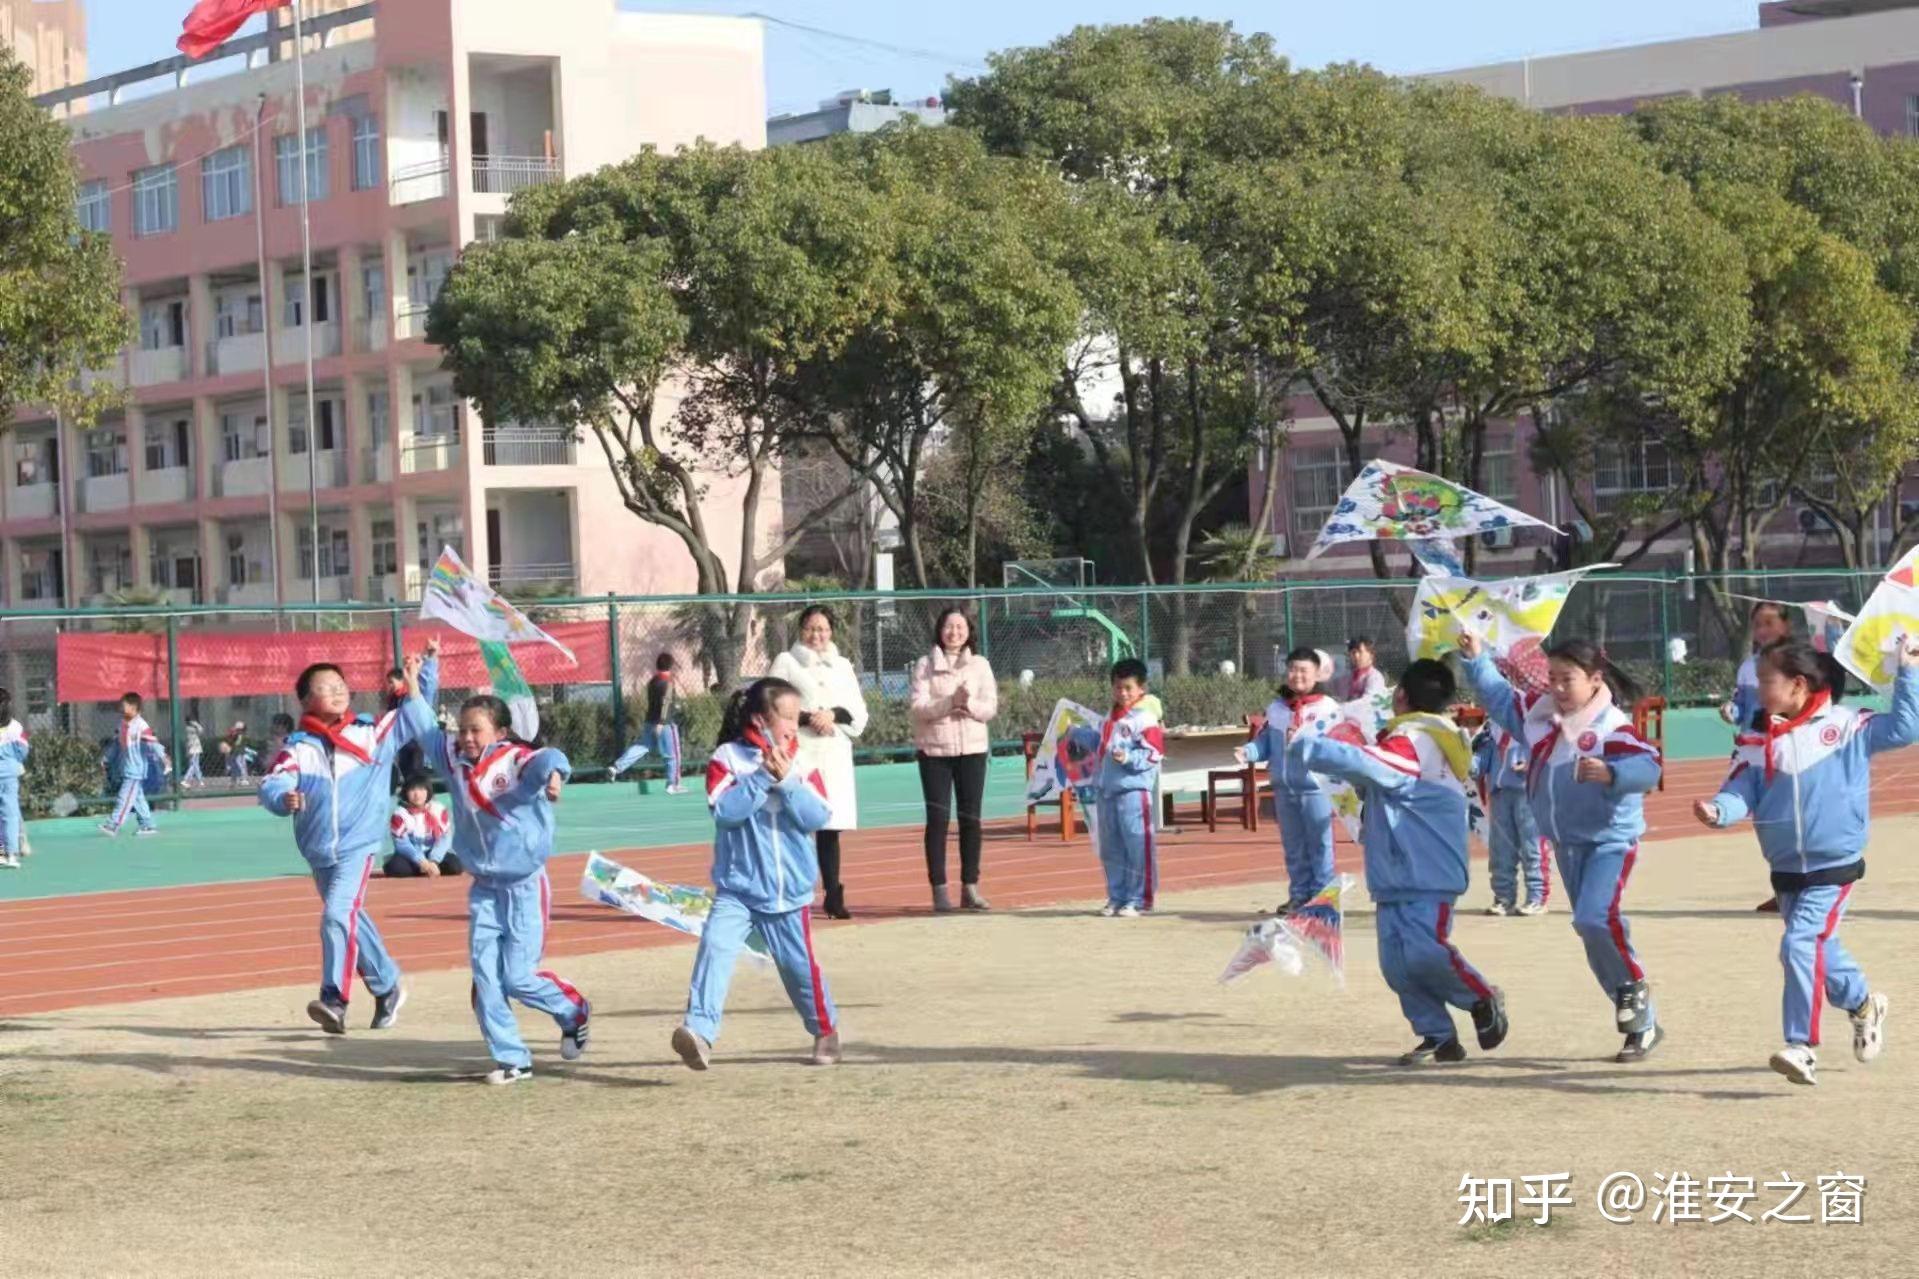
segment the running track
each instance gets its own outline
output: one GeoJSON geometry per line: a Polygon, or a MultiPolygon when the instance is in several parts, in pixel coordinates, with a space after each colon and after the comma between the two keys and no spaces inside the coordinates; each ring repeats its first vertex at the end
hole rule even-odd
{"type": "MultiPolygon", "coordinates": [[[[0,985],[0,1016],[311,982],[317,969],[317,898],[307,878],[291,877],[243,883],[145,890],[0,903],[0,949],[6,975],[0,985]]],[[[1023,821],[988,824],[984,888],[996,908],[1028,907],[1101,897],[1104,889],[1096,859],[1083,831],[1070,845],[1060,842],[1056,825],[1028,844],[1023,821]]],[[[374,880],[370,906],[396,958],[413,971],[466,967],[466,880],[374,880]]],[[[838,927],[929,912],[919,827],[894,827],[850,833],[845,842],[844,874],[857,919],[838,927]]],[[[1162,837],[1160,891],[1273,881],[1282,877],[1276,829],[1268,820],[1252,835],[1232,820],[1212,836],[1196,821],[1162,837]]],[[[682,935],[587,903],[577,893],[584,857],[574,854],[552,860],[553,908],[547,951],[555,956],[689,944],[682,935]]],[[[1648,840],[1701,834],[1689,811],[1693,800],[1709,795],[1725,772],[1723,762],[1694,760],[1671,765],[1667,790],[1648,797],[1648,840]]],[[[608,854],[667,882],[705,883],[711,852],[705,845],[608,854]]],[[[1886,760],[1874,771],[1873,810],[1881,816],[1919,812],[1919,766],[1886,760]]],[[[1341,842],[1340,868],[1358,870],[1358,849],[1341,842]]],[[[1753,887],[1764,888],[1757,864],[1753,887]]],[[[1749,829],[1728,837],[1751,839],[1749,829]]]]}

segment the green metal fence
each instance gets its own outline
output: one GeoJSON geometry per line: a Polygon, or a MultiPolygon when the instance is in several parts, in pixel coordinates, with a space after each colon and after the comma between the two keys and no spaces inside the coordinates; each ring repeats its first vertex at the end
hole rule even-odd
{"type": "MultiPolygon", "coordinates": [[[[1000,680],[1002,711],[995,735],[1007,740],[1038,726],[1056,696],[1099,698],[1109,664],[1120,655],[1142,656],[1165,688],[1171,713],[1183,723],[1227,723],[1265,704],[1290,648],[1319,647],[1341,659],[1349,637],[1372,636],[1388,673],[1405,661],[1405,614],[1416,583],[1367,579],[1166,587],[1118,587],[703,597],[654,597],[527,601],[536,621],[605,625],[613,679],[540,687],[548,734],[586,768],[607,762],[638,728],[637,704],[658,653],[675,654],[686,704],[688,754],[696,759],[718,725],[719,686],[758,675],[796,638],[798,614],[809,603],[824,603],[835,613],[839,645],[861,671],[874,721],[863,744],[870,753],[901,752],[911,743],[906,704],[908,671],[931,647],[934,622],[944,608],[957,605],[974,617],[978,643],[1000,680]]],[[[165,688],[146,714],[183,766],[188,722],[202,726],[205,773],[220,772],[215,742],[234,722],[245,721],[254,749],[263,749],[271,715],[297,713],[289,692],[233,698],[182,698],[173,653],[186,634],[201,639],[312,631],[385,633],[397,657],[401,624],[416,619],[417,605],[324,604],[275,609],[212,607],[0,611],[0,676],[28,730],[96,742],[113,731],[115,704],[62,700],[56,651],[62,631],[146,630],[166,637],[165,688]]],[[[1554,634],[1588,636],[1675,705],[1716,703],[1730,691],[1749,605],[1728,595],[1859,604],[1880,574],[1812,569],[1724,577],[1628,572],[1593,574],[1576,587],[1554,634]]],[[[447,687],[442,701],[451,702],[472,690],[447,687]]]]}

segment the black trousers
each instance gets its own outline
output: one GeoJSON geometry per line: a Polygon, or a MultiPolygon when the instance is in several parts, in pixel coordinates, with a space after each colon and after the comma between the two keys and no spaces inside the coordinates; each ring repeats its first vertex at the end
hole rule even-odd
{"type": "MultiPolygon", "coordinates": [[[[388,877],[422,877],[423,873],[411,859],[397,852],[388,856],[383,866],[384,874],[388,877]]],[[[463,868],[456,852],[449,851],[442,860],[440,867],[443,876],[459,876],[462,872],[463,868]]]]}
{"type": "Polygon", "coordinates": [[[841,862],[841,831],[824,829],[814,833],[822,887],[830,897],[839,893],[841,886],[840,878],[841,862]]]}
{"type": "Polygon", "coordinates": [[[980,877],[981,845],[981,815],[988,758],[986,753],[949,757],[932,757],[921,753],[917,758],[926,810],[924,845],[929,881],[934,887],[947,883],[946,847],[949,818],[957,795],[961,875],[962,884],[977,885],[980,877]]]}

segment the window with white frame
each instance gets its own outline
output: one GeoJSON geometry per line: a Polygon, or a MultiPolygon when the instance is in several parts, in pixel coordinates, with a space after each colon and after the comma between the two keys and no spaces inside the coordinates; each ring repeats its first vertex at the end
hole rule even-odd
{"type": "Polygon", "coordinates": [[[105,594],[122,590],[133,585],[131,548],[127,541],[94,540],[88,547],[89,589],[92,594],[105,594]]]}
{"type": "Polygon", "coordinates": [[[1670,458],[1664,442],[1648,438],[1633,443],[1600,445],[1594,452],[1594,494],[1599,509],[1604,512],[1616,509],[1623,500],[1633,496],[1665,494],[1672,489],[1674,477],[1670,458]]]}
{"type": "Polygon", "coordinates": [[[198,582],[198,552],[192,545],[185,543],[169,545],[157,537],[150,543],[149,564],[150,578],[155,586],[164,589],[196,589],[198,582]]]}
{"type": "Polygon", "coordinates": [[[413,395],[414,424],[415,436],[419,439],[450,439],[458,434],[458,408],[451,382],[444,382],[429,386],[413,395]]]}
{"type": "Polygon", "coordinates": [[[296,205],[307,199],[322,200],[328,196],[328,168],[326,131],[323,126],[308,129],[305,176],[302,181],[298,135],[292,134],[275,137],[275,150],[278,198],[282,206],[296,205]]]}
{"type": "Polygon", "coordinates": [[[389,439],[389,393],[385,388],[368,390],[367,397],[367,446],[370,451],[384,450],[389,439]]]}
{"type": "MultiPolygon", "coordinates": [[[[337,418],[335,400],[320,397],[314,402],[318,422],[317,441],[320,452],[331,452],[336,446],[335,426],[337,418]]],[[[307,452],[306,408],[303,395],[290,402],[288,414],[289,453],[298,456],[307,452]]]]}
{"type": "Polygon", "coordinates": [[[431,305],[443,287],[452,266],[452,254],[444,249],[423,254],[409,263],[407,269],[408,295],[409,302],[413,307],[422,309],[431,305]]]}
{"type": "Polygon", "coordinates": [[[1516,442],[1512,437],[1501,438],[1487,437],[1483,447],[1479,490],[1487,496],[1504,503],[1513,504],[1518,500],[1516,442]]]}
{"type": "Polygon", "coordinates": [[[105,180],[92,180],[79,184],[76,202],[76,215],[82,230],[106,233],[110,231],[110,198],[105,180]]]}
{"type": "MultiPolygon", "coordinates": [[[[319,531],[318,556],[318,575],[323,578],[350,576],[350,553],[348,530],[323,527],[319,531]]],[[[311,580],[314,574],[314,542],[312,526],[303,523],[298,527],[297,540],[298,576],[303,580],[311,580]]]]}
{"type": "Polygon", "coordinates": [[[398,568],[396,523],[392,520],[371,522],[371,573],[376,576],[396,575],[398,568]]]}
{"type": "Polygon", "coordinates": [[[250,148],[244,145],[236,145],[212,152],[202,159],[203,214],[206,220],[213,221],[243,216],[252,212],[252,184],[250,148]]]}
{"type": "Polygon", "coordinates": [[[254,562],[249,559],[247,539],[243,533],[230,532],[225,535],[227,559],[227,580],[230,585],[243,586],[249,582],[254,562]]]}
{"type": "Polygon", "coordinates": [[[166,164],[138,170],[134,173],[132,191],[135,235],[143,236],[172,232],[178,228],[178,193],[174,165],[166,164]]]}
{"type": "Polygon", "coordinates": [[[56,483],[58,479],[58,451],[55,439],[50,435],[28,437],[15,433],[13,447],[16,470],[16,487],[56,483]]]}
{"type": "Polygon", "coordinates": [[[86,450],[89,478],[101,478],[125,473],[127,469],[126,435],[123,426],[105,426],[86,432],[86,450]]]}
{"type": "Polygon", "coordinates": [[[62,580],[64,572],[60,551],[56,548],[31,548],[21,550],[21,597],[26,600],[59,600],[63,592],[62,580]]]}
{"type": "MultiPolygon", "coordinates": [[[[284,289],[283,326],[290,328],[302,327],[305,321],[307,290],[304,286],[305,278],[303,274],[291,274],[286,277],[284,289]]],[[[332,277],[325,274],[315,274],[312,290],[313,313],[316,323],[329,323],[332,319],[332,277]]]]}
{"type": "Polygon", "coordinates": [[[263,325],[263,305],[259,290],[225,291],[216,296],[215,337],[222,339],[261,332],[263,325]]]}
{"type": "Polygon", "coordinates": [[[185,345],[186,323],[186,304],[184,299],[170,299],[142,303],[141,311],[140,335],[142,349],[155,350],[177,348],[185,345]]]}
{"type": "Polygon", "coordinates": [[[149,416],[144,425],[145,465],[147,470],[152,471],[185,468],[189,463],[192,420],[184,416],[149,416]]]}
{"type": "Polygon", "coordinates": [[[365,315],[370,319],[383,323],[390,317],[391,305],[386,290],[384,263],[377,260],[362,264],[361,277],[365,315]]]}
{"type": "Polygon", "coordinates": [[[1294,539],[1302,544],[1311,544],[1333,511],[1351,479],[1343,446],[1290,447],[1287,452],[1291,470],[1291,499],[1294,539]]]}
{"type": "Polygon", "coordinates": [[[432,565],[437,560],[442,547],[449,547],[464,559],[465,555],[463,518],[458,512],[433,514],[430,521],[423,519],[417,522],[416,529],[420,571],[423,577],[429,573],[432,565]]]}
{"type": "Polygon", "coordinates": [[[256,410],[240,410],[221,414],[224,459],[228,462],[238,462],[268,455],[268,422],[265,412],[256,410]]]}
{"type": "Polygon", "coordinates": [[[1908,95],[1905,100],[1905,132],[1908,137],[1919,137],[1919,95],[1908,95]]]}
{"type": "Polygon", "coordinates": [[[371,115],[361,115],[352,119],[352,133],[353,167],[352,186],[354,190],[372,189],[380,185],[382,170],[378,118],[371,115]]]}

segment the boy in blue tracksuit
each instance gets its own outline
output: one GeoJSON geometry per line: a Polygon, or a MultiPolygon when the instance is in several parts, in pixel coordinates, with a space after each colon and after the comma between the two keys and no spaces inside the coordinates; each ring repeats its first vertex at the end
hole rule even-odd
{"type": "Polygon", "coordinates": [[[1441,713],[1454,697],[1455,681],[1445,664],[1423,658],[1408,665],[1394,694],[1396,716],[1385,726],[1377,746],[1358,746],[1321,736],[1296,738],[1287,755],[1301,767],[1349,780],[1363,795],[1362,843],[1368,892],[1376,903],[1381,971],[1420,1041],[1399,1060],[1407,1066],[1462,1062],[1467,1054],[1458,1040],[1450,1007],[1470,1012],[1481,1049],[1491,1050],[1504,1041],[1509,1029],[1503,993],[1477,972],[1450,941],[1454,903],[1467,887],[1469,745],[1462,731],[1441,713]]]}
{"type": "MultiPolygon", "coordinates": [[[[365,907],[368,878],[386,838],[390,769],[397,750],[432,727],[431,713],[412,710],[413,702],[375,718],[351,715],[351,692],[339,667],[320,662],[303,670],[294,687],[304,715],[270,765],[258,791],[259,803],[274,815],[293,818],[296,847],[308,864],[323,904],[320,930],[322,969],[319,996],[307,1005],[308,1016],[328,1034],[345,1034],[353,979],[356,971],[376,998],[372,1029],[389,1029],[406,998],[401,973],[365,907]]],[[[437,641],[430,641],[424,659],[409,659],[410,677],[427,697],[437,689],[437,641]]]]}
{"type": "Polygon", "coordinates": [[[1761,654],[1758,673],[1760,709],[1770,718],[1764,729],[1740,736],[1730,774],[1713,800],[1697,802],[1694,812],[1705,825],[1723,828],[1751,815],[1785,924],[1779,955],[1785,972],[1783,1012],[1785,1046],[1771,1057],[1770,1066],[1793,1083],[1815,1085],[1822,1004],[1825,999],[1852,1014],[1855,1059],[1865,1064],[1880,1055],[1889,1000],[1871,991],[1862,971],[1836,935],[1854,885],[1864,876],[1872,755],[1919,742],[1919,649],[1903,637],[1891,711],[1887,715],[1837,705],[1845,679],[1836,662],[1801,641],[1775,644],[1761,654]]]}
{"type": "Polygon", "coordinates": [[[150,771],[163,776],[167,766],[164,753],[156,737],[142,715],[142,697],[136,692],[128,692],[120,700],[122,720],[113,741],[109,763],[109,775],[118,774],[118,792],[112,816],[98,828],[110,838],[115,837],[130,814],[136,819],[138,836],[150,836],[158,833],[146,796],[146,784],[150,771]]]}
{"type": "Polygon", "coordinates": [[[1242,763],[1268,763],[1288,879],[1288,899],[1275,912],[1282,916],[1312,900],[1332,880],[1334,872],[1333,811],[1331,801],[1317,779],[1289,755],[1288,745],[1297,739],[1325,735],[1345,720],[1340,704],[1319,690],[1322,666],[1316,649],[1296,648],[1288,655],[1284,689],[1267,710],[1264,726],[1237,754],[1242,763]]]}
{"type": "Polygon", "coordinates": [[[22,725],[12,717],[11,691],[0,687],[0,868],[19,868],[23,849],[23,830],[20,805],[20,785],[29,751],[28,735],[22,725]]]}
{"type": "Polygon", "coordinates": [[[1487,724],[1474,739],[1474,773],[1488,825],[1489,870],[1494,900],[1485,913],[1494,916],[1532,916],[1544,913],[1551,886],[1544,842],[1540,838],[1526,790],[1527,755],[1512,735],[1496,725],[1487,724]],[[1527,895],[1522,904],[1517,895],[1522,877],[1527,895]]]}
{"type": "Polygon", "coordinates": [[[1135,917],[1154,908],[1157,876],[1154,830],[1153,799],[1164,754],[1163,712],[1159,699],[1147,693],[1148,670],[1144,662],[1130,657],[1114,664],[1111,673],[1114,706],[1101,731],[1101,760],[1095,783],[1096,799],[1094,833],[1108,888],[1108,900],[1099,913],[1106,917],[1135,917]]]}
{"type": "Polygon", "coordinates": [[[791,683],[767,677],[732,695],[707,772],[707,799],[716,827],[713,867],[714,901],[696,953],[685,1017],[672,1036],[672,1046],[690,1068],[704,1071],[719,1030],[735,960],[751,929],[759,929],[793,1005],[814,1038],[813,1065],[827,1066],[840,1061],[840,1043],[835,1009],[813,949],[809,915],[819,868],[812,834],[831,820],[824,785],[817,772],[802,775],[795,763],[801,695],[791,683]]]}
{"type": "Polygon", "coordinates": [[[682,752],[680,729],[676,721],[678,696],[674,681],[675,659],[672,654],[663,652],[656,657],[655,671],[646,687],[645,710],[641,736],[615,760],[609,771],[609,781],[636,765],[649,754],[659,754],[665,763],[666,794],[681,794],[686,790],[681,782],[682,752]]]}
{"type": "Polygon", "coordinates": [[[1560,642],[1548,649],[1548,692],[1521,694],[1503,677],[1477,637],[1465,633],[1459,643],[1474,694],[1492,722],[1513,735],[1527,750],[1528,791],[1540,833],[1552,842],[1573,911],[1573,925],[1584,946],[1591,972],[1614,1004],[1615,1026],[1626,1037],[1615,1061],[1628,1064],[1645,1060],[1664,1036],[1622,904],[1644,831],[1643,796],[1657,785],[1662,767],[1658,750],[1634,729],[1629,711],[1635,690],[1597,645],[1578,639],[1560,642]]]}
{"type": "MultiPolygon", "coordinates": [[[[539,969],[550,908],[550,886],[545,867],[553,849],[554,807],[571,767],[566,756],[555,748],[536,750],[510,737],[511,711],[501,698],[482,694],[462,704],[454,737],[435,726],[421,734],[426,759],[447,781],[453,816],[453,847],[472,883],[469,892],[469,945],[475,1013],[494,1065],[486,1082],[502,1086],[531,1078],[533,1058],[520,1035],[509,998],[552,1016],[561,1031],[560,1054],[567,1061],[579,1059],[587,1046],[591,1004],[579,990],[553,972],[539,969]]],[[[411,703],[417,714],[427,714],[425,703],[416,697],[411,703]]]]}

